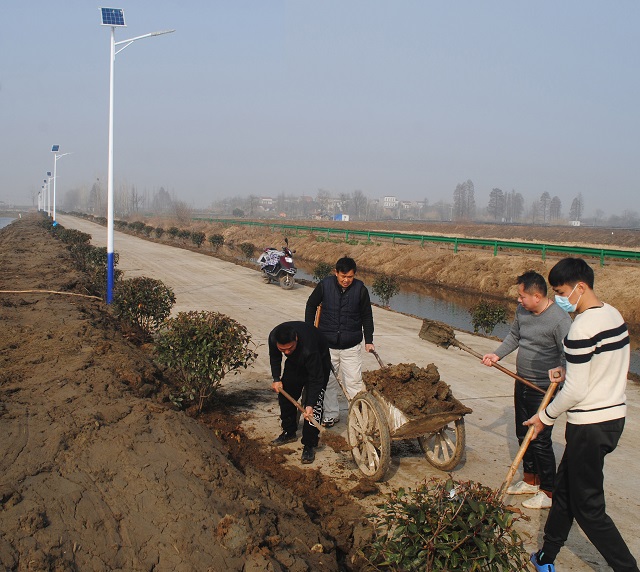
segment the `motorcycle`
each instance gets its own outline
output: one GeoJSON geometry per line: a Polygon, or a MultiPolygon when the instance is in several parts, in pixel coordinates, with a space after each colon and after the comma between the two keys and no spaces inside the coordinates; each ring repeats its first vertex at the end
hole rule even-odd
{"type": "Polygon", "coordinates": [[[297,271],[293,259],[293,254],[296,250],[290,250],[288,244],[288,238],[285,237],[285,246],[280,250],[270,247],[265,249],[256,262],[260,264],[264,282],[268,284],[273,280],[278,281],[283,289],[292,289],[295,284],[294,276],[297,271]]]}

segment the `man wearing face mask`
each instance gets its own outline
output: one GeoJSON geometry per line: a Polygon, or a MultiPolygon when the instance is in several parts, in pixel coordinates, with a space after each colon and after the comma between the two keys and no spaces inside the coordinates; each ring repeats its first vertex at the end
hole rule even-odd
{"type": "MultiPolygon", "coordinates": [[[[374,325],[369,292],[363,282],[355,278],[357,269],[355,259],[344,257],[337,261],[335,268],[335,275],[329,276],[321,281],[308,298],[305,313],[305,322],[313,325],[319,305],[321,310],[318,328],[328,341],[334,370],[341,378],[348,399],[352,399],[357,393],[365,389],[362,379],[362,356],[363,334],[365,350],[370,352],[375,350],[373,339],[374,325]]],[[[335,377],[331,376],[327,384],[324,401],[323,426],[330,427],[339,421],[338,383],[335,377]]]]}
{"type": "MultiPolygon", "coordinates": [[[[519,303],[508,335],[494,353],[485,354],[482,361],[485,365],[490,366],[517,349],[517,374],[546,391],[550,383],[550,373],[564,365],[563,340],[569,330],[571,323],[570,317],[547,297],[547,285],[543,276],[536,272],[530,271],[517,277],[519,303]]],[[[546,509],[551,507],[556,470],[555,458],[551,437],[550,426],[528,447],[523,458],[523,479],[506,490],[509,495],[533,495],[521,504],[527,509],[546,509]]],[[[515,427],[518,440],[521,445],[527,432],[524,422],[537,412],[544,395],[516,380],[514,388],[515,427]]]]}
{"type": "Polygon", "coordinates": [[[639,572],[637,564],[613,521],[606,513],[603,470],[605,456],[616,448],[624,427],[626,412],[626,387],[630,356],[629,336],[626,324],[618,311],[608,304],[600,301],[593,290],[594,272],[584,260],[576,258],[564,258],[553,267],[549,275],[549,282],[556,294],[556,303],[567,311],[577,314],[564,342],[566,365],[563,387],[552,402],[541,412],[524,423],[534,427],[534,438],[547,427],[551,426],[562,413],[567,415],[565,452],[558,468],[552,506],[545,525],[543,548],[530,556],[537,572],[555,572],[554,560],[567,539],[574,519],[615,572],[639,572]]]}

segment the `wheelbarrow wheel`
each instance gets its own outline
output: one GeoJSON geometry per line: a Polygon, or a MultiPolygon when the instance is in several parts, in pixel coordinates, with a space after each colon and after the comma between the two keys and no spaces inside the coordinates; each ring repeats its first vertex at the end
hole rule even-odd
{"type": "Polygon", "coordinates": [[[452,470],[458,465],[462,458],[464,451],[466,438],[464,418],[462,417],[452,423],[450,423],[438,431],[430,434],[424,435],[418,438],[419,443],[421,448],[425,454],[427,461],[435,467],[444,471],[452,470]]]}
{"type": "Polygon", "coordinates": [[[387,420],[381,405],[373,395],[362,391],[352,399],[349,409],[348,422],[348,436],[353,458],[361,472],[367,477],[374,481],[382,480],[387,472],[390,463],[391,447],[391,438],[387,420]]]}

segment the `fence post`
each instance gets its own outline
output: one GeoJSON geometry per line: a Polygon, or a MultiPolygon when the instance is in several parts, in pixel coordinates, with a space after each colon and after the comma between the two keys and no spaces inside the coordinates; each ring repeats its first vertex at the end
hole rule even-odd
{"type": "Polygon", "coordinates": [[[545,261],[546,259],[546,245],[543,244],[542,247],[542,260],[545,261]]]}
{"type": "Polygon", "coordinates": [[[456,237],[454,240],[454,253],[457,253],[458,251],[458,240],[456,237]]]}
{"type": "Polygon", "coordinates": [[[497,241],[495,242],[494,243],[494,257],[497,256],[498,250],[498,245],[497,241]]]}
{"type": "Polygon", "coordinates": [[[604,267],[604,250],[601,250],[600,262],[600,266],[603,267],[604,267]]]}

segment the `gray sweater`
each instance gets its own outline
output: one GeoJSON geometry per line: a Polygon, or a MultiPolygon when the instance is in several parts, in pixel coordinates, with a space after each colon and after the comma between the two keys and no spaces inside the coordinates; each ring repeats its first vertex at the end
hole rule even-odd
{"type": "Polygon", "coordinates": [[[518,348],[516,364],[518,374],[530,381],[542,386],[548,386],[549,382],[548,370],[565,364],[563,342],[571,326],[571,320],[568,313],[558,307],[555,303],[551,303],[545,311],[537,315],[525,309],[519,304],[509,333],[495,352],[501,359],[518,348]]]}

